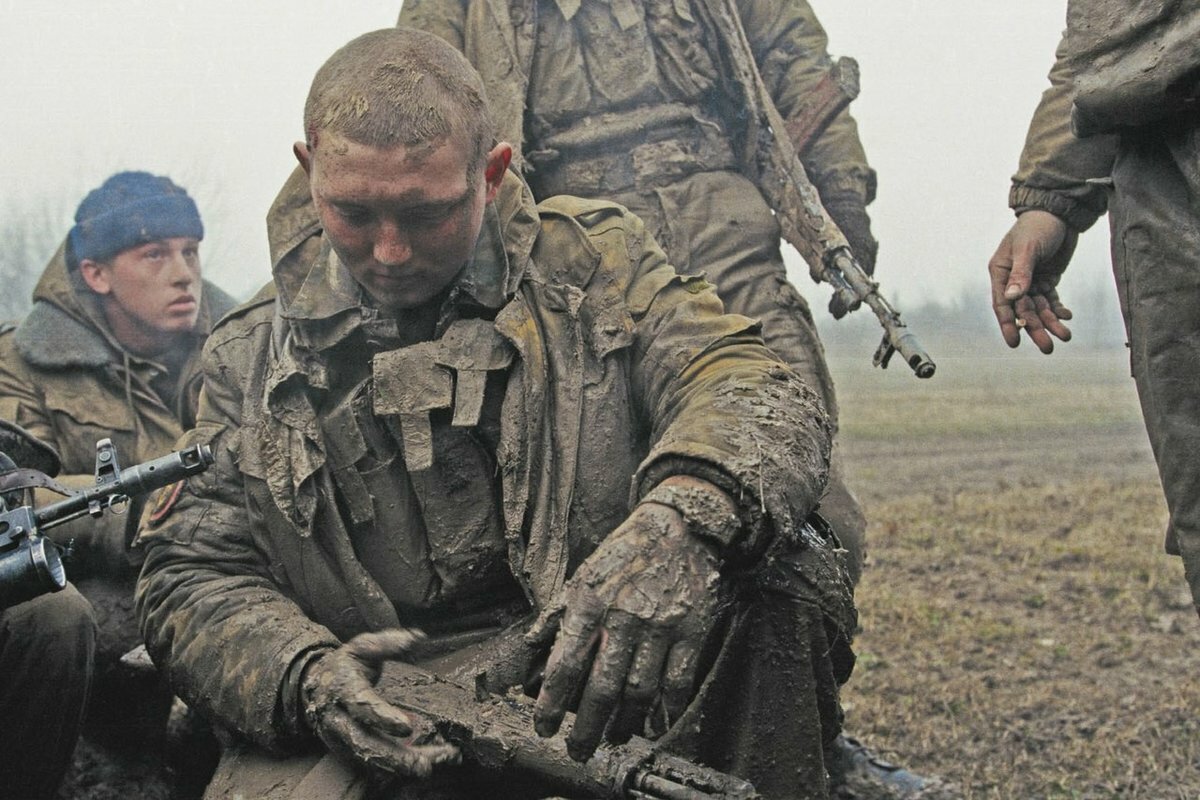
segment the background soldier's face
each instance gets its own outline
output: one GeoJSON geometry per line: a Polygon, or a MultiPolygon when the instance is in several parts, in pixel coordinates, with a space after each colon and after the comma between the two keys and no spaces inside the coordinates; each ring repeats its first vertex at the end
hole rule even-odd
{"type": "Polygon", "coordinates": [[[373,148],[323,131],[312,149],[298,143],[295,153],[309,176],[313,198],[327,237],[352,276],[381,307],[394,310],[418,307],[441,294],[467,263],[480,232],[484,208],[494,197],[504,170],[494,182],[484,176],[494,174],[489,168],[468,176],[469,148],[453,140],[412,147],[373,148]]]}
{"type": "Polygon", "coordinates": [[[188,332],[195,326],[199,312],[202,291],[199,240],[189,237],[171,237],[124,250],[105,262],[81,262],[81,267],[91,288],[106,298],[106,312],[119,340],[127,343],[130,333],[136,342],[138,335],[152,337],[156,334],[170,334],[188,332]]]}

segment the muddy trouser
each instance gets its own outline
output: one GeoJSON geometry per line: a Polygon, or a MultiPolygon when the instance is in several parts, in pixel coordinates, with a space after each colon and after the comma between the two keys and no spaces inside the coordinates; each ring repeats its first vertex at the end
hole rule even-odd
{"type": "Polygon", "coordinates": [[[1170,515],[1165,547],[1169,553],[1182,555],[1187,580],[1195,603],[1200,610],[1200,419],[1200,227],[1200,126],[1194,124],[1175,127],[1164,125],[1148,136],[1125,136],[1113,171],[1114,188],[1110,206],[1114,271],[1130,349],[1132,371],[1170,515]]]}
{"type": "Polygon", "coordinates": [[[808,303],[788,280],[780,249],[780,226],[756,187],[737,172],[701,172],[652,189],[612,193],[609,198],[629,208],[643,219],[678,271],[689,274],[702,273],[714,284],[728,311],[761,320],[766,343],[821,395],[835,432],[829,483],[819,509],[849,553],[848,566],[853,583],[857,583],[865,555],[866,520],[857,499],[846,485],[836,434],[838,412],[833,383],[808,303]]]}
{"type": "MultiPolygon", "coordinates": [[[[856,625],[849,586],[832,577],[828,568],[812,562],[813,551],[778,549],[752,585],[731,596],[713,630],[699,670],[704,677],[689,707],[658,742],[663,750],[750,780],[765,800],[825,800],[829,794],[823,750],[841,730],[839,687],[848,677],[854,661],[847,633],[856,625]]],[[[438,768],[430,779],[381,789],[368,787],[364,776],[321,752],[281,759],[249,745],[227,747],[204,800],[234,800],[251,796],[263,800],[453,800],[482,797],[529,798],[546,796],[545,788],[526,784],[498,783],[498,776],[465,766],[438,768]]]]}
{"type": "Polygon", "coordinates": [[[96,627],[89,604],[70,584],[64,590],[39,597],[0,612],[0,717],[8,747],[0,762],[0,794],[6,797],[29,799],[52,798],[69,764],[82,723],[91,683],[96,639],[96,627]]]}

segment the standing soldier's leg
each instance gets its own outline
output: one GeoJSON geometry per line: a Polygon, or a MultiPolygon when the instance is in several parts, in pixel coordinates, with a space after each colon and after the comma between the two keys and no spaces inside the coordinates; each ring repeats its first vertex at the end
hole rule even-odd
{"type": "Polygon", "coordinates": [[[1138,141],[1127,137],[1113,172],[1115,195],[1110,207],[1114,268],[1131,351],[1131,366],[1170,515],[1166,549],[1183,557],[1185,573],[1195,603],[1200,610],[1200,470],[1195,459],[1200,446],[1200,402],[1195,389],[1196,375],[1200,374],[1200,260],[1200,218],[1195,205],[1200,183],[1195,165],[1200,154],[1196,133],[1155,134],[1138,141]]]}
{"type": "MultiPolygon", "coordinates": [[[[829,483],[819,509],[848,553],[846,563],[853,586],[858,583],[865,555],[866,519],[856,498],[846,484],[836,432],[838,411],[832,379],[808,304],[788,280],[780,251],[780,228],[757,188],[735,172],[699,173],[668,187],[641,193],[631,192],[613,197],[643,218],[678,270],[687,273],[704,273],[716,287],[728,311],[762,320],[765,341],[822,396],[835,431],[829,483]]],[[[830,745],[824,758],[834,787],[843,787],[850,781],[901,797],[913,797],[930,781],[880,759],[852,738],[839,735],[830,745]]]]}

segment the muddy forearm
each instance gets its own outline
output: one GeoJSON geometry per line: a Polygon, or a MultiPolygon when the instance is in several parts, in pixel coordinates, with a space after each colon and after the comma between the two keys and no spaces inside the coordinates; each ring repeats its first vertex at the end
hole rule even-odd
{"type": "Polygon", "coordinates": [[[280,751],[308,737],[295,702],[295,689],[285,695],[292,666],[310,652],[338,646],[338,641],[328,630],[309,621],[297,606],[281,594],[268,576],[258,573],[259,566],[246,561],[244,547],[208,540],[187,546],[158,543],[149,547],[137,594],[142,630],[154,662],[172,676],[173,689],[187,702],[262,746],[280,751]]]}
{"type": "MultiPolygon", "coordinates": [[[[283,694],[292,665],[308,651],[339,644],[327,629],[310,621],[299,607],[280,591],[269,569],[269,560],[252,538],[252,523],[243,503],[231,502],[241,482],[221,436],[210,438],[218,462],[205,474],[193,478],[170,511],[155,524],[144,520],[139,540],[146,556],[135,596],[143,635],[153,660],[171,676],[174,690],[188,702],[263,746],[279,749],[305,736],[292,695],[283,694]]],[[[184,438],[205,437],[202,428],[184,438]]]]}
{"type": "Polygon", "coordinates": [[[155,520],[144,516],[138,542],[144,549],[144,565],[137,585],[136,602],[142,632],[153,660],[171,677],[174,690],[189,703],[264,746],[280,749],[306,736],[294,702],[295,693],[283,695],[292,665],[308,651],[340,644],[326,628],[310,621],[299,607],[281,592],[269,568],[269,558],[254,539],[255,524],[247,508],[245,483],[237,462],[241,432],[241,393],[221,377],[242,374],[213,354],[206,362],[206,384],[201,397],[199,425],[181,437],[179,448],[202,442],[210,446],[216,461],[207,472],[191,477],[173,505],[160,511],[155,520]]]}
{"type": "Polygon", "coordinates": [[[753,538],[770,530],[785,536],[798,529],[816,505],[826,483],[832,432],[816,394],[764,346],[755,325],[749,319],[725,313],[712,287],[696,279],[664,279],[663,270],[669,270],[651,247],[632,289],[636,294],[639,281],[650,280],[660,289],[638,318],[633,358],[637,407],[650,410],[651,450],[634,480],[635,501],[671,474],[688,474],[711,481],[735,498],[753,538]]]}

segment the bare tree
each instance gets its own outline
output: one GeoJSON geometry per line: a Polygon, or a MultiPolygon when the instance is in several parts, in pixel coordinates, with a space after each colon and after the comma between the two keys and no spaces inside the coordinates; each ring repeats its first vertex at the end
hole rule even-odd
{"type": "Polygon", "coordinates": [[[40,202],[17,205],[11,202],[0,208],[0,286],[4,286],[0,298],[0,320],[17,320],[27,313],[32,303],[32,291],[44,268],[69,229],[73,204],[68,197],[44,197],[40,202]]]}

